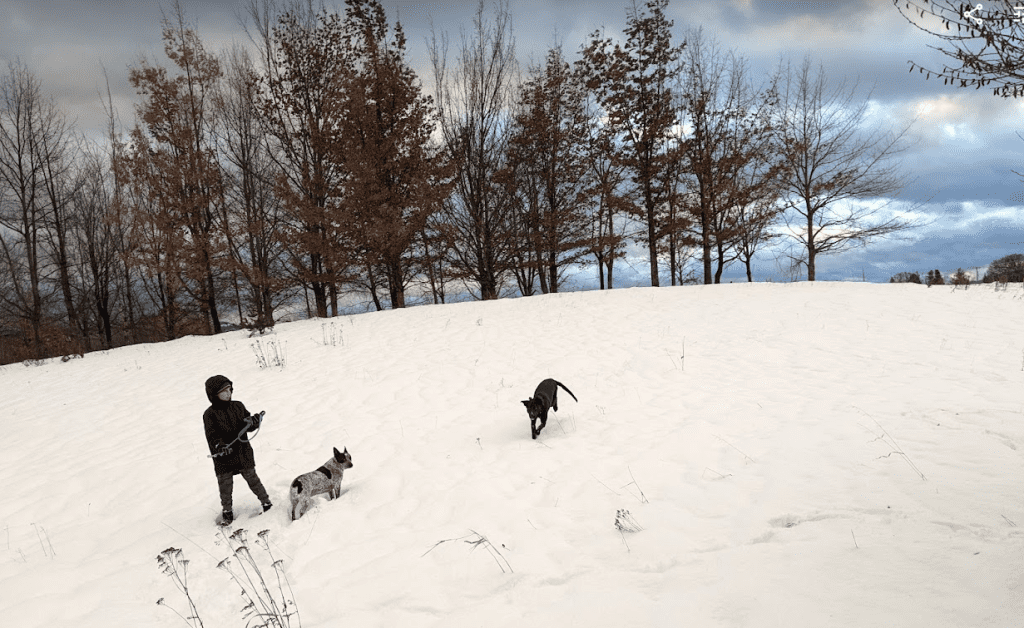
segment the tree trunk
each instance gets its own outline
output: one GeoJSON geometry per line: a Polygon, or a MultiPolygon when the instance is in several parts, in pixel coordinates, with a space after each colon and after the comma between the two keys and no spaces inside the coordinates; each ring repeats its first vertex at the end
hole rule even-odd
{"type": "Polygon", "coordinates": [[[813,212],[808,208],[807,214],[808,232],[807,236],[808,250],[807,268],[808,276],[808,281],[815,281],[815,260],[816,250],[814,241],[813,222],[813,212]]]}
{"type": "Polygon", "coordinates": [[[216,303],[216,298],[213,271],[211,265],[207,262],[206,277],[207,306],[212,326],[213,334],[219,334],[222,330],[216,303]]]}
{"type": "Polygon", "coordinates": [[[377,293],[377,285],[376,276],[371,265],[367,264],[367,277],[368,277],[371,296],[377,311],[381,311],[384,309],[377,293]]]}
{"type": "Polygon", "coordinates": [[[74,302],[74,297],[72,293],[70,273],[70,262],[68,258],[63,230],[58,225],[57,232],[57,261],[59,269],[59,281],[70,328],[80,336],[81,346],[83,351],[91,350],[88,330],[80,317],[74,302]]]}
{"type": "MultiPolygon", "coordinates": [[[[613,246],[608,255],[607,262],[607,289],[613,289],[613,266],[615,259],[615,250],[613,246]]],[[[613,205],[609,202],[608,209],[608,234],[610,239],[614,242],[614,214],[613,205]]]]}
{"type": "Polygon", "coordinates": [[[717,265],[714,282],[716,284],[720,284],[722,275],[724,270],[724,244],[720,237],[716,241],[716,246],[718,255],[717,260],[717,265]]]}
{"type": "Polygon", "coordinates": [[[388,275],[389,291],[392,309],[405,308],[406,306],[404,295],[404,286],[402,280],[401,261],[394,261],[388,264],[388,275]]]}
{"type": "Polygon", "coordinates": [[[676,286],[677,263],[676,246],[676,236],[674,231],[668,235],[669,243],[669,262],[670,270],[671,286],[676,286]]]}
{"type": "Polygon", "coordinates": [[[702,244],[703,258],[702,258],[704,274],[704,285],[712,284],[712,265],[711,246],[710,217],[706,207],[702,211],[702,244]]]}
{"type": "Polygon", "coordinates": [[[652,287],[659,287],[659,268],[657,254],[656,220],[654,202],[649,189],[645,189],[645,200],[647,219],[649,250],[649,258],[651,269],[651,283],[652,287]]]}

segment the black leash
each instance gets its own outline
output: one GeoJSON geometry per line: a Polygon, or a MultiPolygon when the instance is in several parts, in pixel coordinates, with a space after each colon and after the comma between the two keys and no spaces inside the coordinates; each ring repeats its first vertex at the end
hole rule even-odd
{"type": "MultiPolygon", "coordinates": [[[[230,443],[221,447],[217,453],[208,455],[209,458],[214,458],[232,454],[231,446],[240,441],[241,441],[251,427],[251,424],[247,423],[246,427],[241,430],[236,438],[230,443]]],[[[260,431],[263,418],[266,411],[262,411],[257,415],[250,415],[243,420],[256,419],[257,429],[250,437],[243,439],[247,442],[251,441],[260,431]]]]}

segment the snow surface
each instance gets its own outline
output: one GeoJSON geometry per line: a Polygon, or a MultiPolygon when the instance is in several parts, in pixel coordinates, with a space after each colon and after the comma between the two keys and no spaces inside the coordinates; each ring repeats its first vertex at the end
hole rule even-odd
{"type": "MultiPolygon", "coordinates": [[[[237,332],[88,354],[81,359],[0,368],[0,624],[16,627],[180,626],[184,622],[156,599],[184,612],[186,600],[156,565],[156,554],[173,545],[190,560],[189,585],[206,626],[244,626],[238,588],[216,564],[229,553],[212,523],[219,510],[216,482],[203,434],[204,379],[225,374],[248,409],[268,413],[263,430],[253,439],[258,471],[276,506],[268,514],[240,525],[269,536],[290,580],[303,627],[782,626],[1018,626],[1024,616],[1024,316],[1024,290],[819,282],[632,289],[433,306],[284,324],[260,339],[237,332]],[[335,445],[353,454],[340,500],[323,500],[297,523],[286,520],[289,483],[325,463],[335,445]],[[560,380],[580,398],[578,404],[562,391],[546,430],[534,442],[522,402],[545,376],[560,380]],[[616,529],[617,511],[627,511],[638,532],[616,529]],[[284,357],[284,366],[260,367],[258,355],[284,357]]],[[[241,514],[257,508],[257,500],[237,476],[234,509],[241,514]]]]}

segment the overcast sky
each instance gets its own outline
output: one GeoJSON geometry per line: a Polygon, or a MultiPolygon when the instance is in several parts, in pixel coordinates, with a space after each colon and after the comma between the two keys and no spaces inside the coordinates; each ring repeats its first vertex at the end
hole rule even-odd
{"type": "MultiPolygon", "coordinates": [[[[886,281],[897,272],[939,269],[947,274],[959,267],[972,270],[1010,253],[1024,253],[1024,185],[1013,170],[1024,172],[1023,103],[994,97],[989,90],[956,89],[909,71],[909,59],[929,67],[940,68],[944,58],[927,46],[940,43],[910,26],[888,0],[799,1],[775,0],[670,0],[669,11],[679,41],[687,28],[701,26],[724,47],[749,57],[754,77],[765,77],[783,59],[798,65],[806,53],[824,67],[831,81],[859,85],[859,101],[870,99],[870,121],[883,129],[897,129],[916,118],[911,130],[912,147],[901,157],[908,184],[892,207],[927,224],[899,240],[880,241],[851,253],[818,259],[818,279],[886,281]]],[[[144,55],[165,64],[160,37],[161,3],[155,0],[0,0],[0,61],[22,60],[42,82],[45,92],[55,97],[87,135],[99,135],[105,122],[101,101],[105,67],[122,123],[132,124],[136,97],[127,80],[128,67],[144,55]]],[[[573,56],[594,30],[603,29],[610,35],[622,34],[628,0],[510,0],[517,54],[522,63],[540,59],[555,41],[573,56]]],[[[426,55],[430,26],[457,39],[460,29],[469,29],[477,2],[383,1],[392,19],[397,15],[406,31],[411,59],[425,86],[431,84],[426,55]]],[[[182,2],[208,48],[215,50],[248,40],[239,22],[248,0],[187,1],[182,2]]],[[[766,257],[756,271],[755,280],[784,279],[772,257],[766,257]]],[[[636,269],[638,284],[649,283],[649,272],[641,261],[636,269]]],[[[726,271],[726,280],[744,277],[740,266],[726,271]]],[[[630,277],[624,270],[617,272],[619,283],[630,277]]]]}

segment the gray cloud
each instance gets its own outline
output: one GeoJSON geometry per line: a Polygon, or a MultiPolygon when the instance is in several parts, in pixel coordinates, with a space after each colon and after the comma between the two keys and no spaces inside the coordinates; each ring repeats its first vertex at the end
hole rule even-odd
{"type": "MultiPolygon", "coordinates": [[[[1021,180],[1011,170],[1024,171],[1024,142],[1018,137],[1022,108],[1016,101],[995,98],[985,90],[959,90],[908,72],[908,60],[940,69],[948,59],[928,46],[941,43],[909,25],[890,2],[875,0],[820,2],[768,0],[672,0],[668,8],[680,42],[687,28],[700,26],[717,38],[724,50],[734,49],[750,59],[753,78],[766,77],[786,58],[798,66],[805,54],[824,67],[832,84],[858,82],[857,102],[871,95],[871,123],[882,129],[899,129],[916,118],[908,138],[914,140],[900,158],[909,183],[900,198],[923,204],[919,211],[934,220],[910,242],[896,240],[820,261],[820,277],[845,278],[867,274],[877,280],[897,263],[911,270],[953,270],[957,265],[985,264],[1002,255],[1022,251],[1021,180]]],[[[121,121],[131,124],[136,97],[127,80],[127,69],[143,55],[163,63],[160,35],[161,4],[153,0],[0,0],[0,61],[22,60],[86,133],[100,135],[105,124],[101,99],[105,67],[121,121]]],[[[629,1],[510,0],[519,61],[539,60],[550,45],[559,42],[573,56],[593,31],[603,28],[607,36],[620,37],[629,1]]],[[[426,41],[431,35],[431,25],[457,45],[460,31],[470,29],[477,2],[384,0],[390,18],[399,17],[407,33],[411,62],[428,88],[431,83],[426,41]]],[[[245,11],[245,0],[184,1],[183,5],[206,43],[214,51],[247,39],[236,17],[245,11]]],[[[778,274],[772,258],[762,263],[765,274],[778,274]]],[[[738,268],[729,271],[735,279],[742,274],[738,268]]]]}

